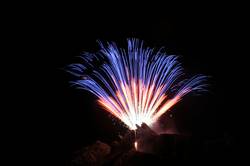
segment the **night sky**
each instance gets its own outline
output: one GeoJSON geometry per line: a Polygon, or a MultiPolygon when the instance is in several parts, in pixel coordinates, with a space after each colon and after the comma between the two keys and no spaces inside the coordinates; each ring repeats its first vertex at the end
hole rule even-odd
{"type": "MultiPolygon", "coordinates": [[[[200,7],[172,6],[167,4],[147,7],[132,6],[125,7],[120,4],[118,8],[112,7],[106,8],[99,4],[99,6],[83,4],[73,7],[66,4],[57,4],[31,9],[24,17],[24,21],[19,21],[28,26],[23,27],[23,37],[28,37],[31,56],[27,56],[27,61],[33,68],[29,72],[29,77],[35,77],[29,86],[31,109],[29,116],[34,116],[28,119],[27,126],[34,124],[34,129],[28,130],[35,133],[32,137],[39,138],[33,144],[43,148],[42,154],[48,155],[62,165],[67,165],[72,158],[73,152],[98,140],[110,143],[120,134],[124,134],[126,128],[116,120],[113,119],[97,105],[95,97],[88,92],[75,89],[70,86],[69,82],[71,78],[63,69],[66,65],[80,61],[76,57],[80,55],[82,51],[95,52],[99,49],[96,40],[117,42],[122,47],[126,47],[126,39],[135,37],[144,40],[147,46],[159,48],[164,45],[167,53],[178,55],[187,73],[192,74],[204,74],[210,76],[209,83],[209,92],[199,96],[189,96],[174,107],[172,112],[180,131],[191,134],[198,140],[228,140],[230,145],[229,151],[233,151],[236,147],[236,135],[238,128],[238,122],[235,118],[235,112],[238,108],[236,104],[240,99],[236,100],[238,81],[232,77],[239,79],[242,78],[235,73],[240,63],[232,57],[237,56],[240,60],[242,55],[240,44],[241,28],[239,17],[235,15],[234,11],[221,5],[200,5],[200,7]],[[33,14],[37,15],[34,19],[25,17],[33,14]]],[[[223,158],[227,158],[227,152],[223,158]]]]}

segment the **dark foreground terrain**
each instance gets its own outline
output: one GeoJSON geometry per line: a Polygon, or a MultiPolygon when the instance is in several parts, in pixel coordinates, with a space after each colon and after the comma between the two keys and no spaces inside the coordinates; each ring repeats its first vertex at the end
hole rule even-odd
{"type": "Polygon", "coordinates": [[[229,139],[225,137],[218,140],[203,142],[196,140],[190,136],[186,136],[171,134],[162,134],[158,135],[147,126],[144,124],[136,130],[136,138],[138,145],[136,150],[134,146],[135,136],[134,131],[128,132],[125,136],[121,137],[119,141],[114,141],[109,145],[100,141],[96,141],[95,143],[84,148],[76,152],[75,156],[72,162],[72,166],[95,165],[113,165],[117,166],[138,165],[163,165],[183,163],[195,163],[206,164],[211,162],[226,161],[232,161],[228,159],[235,157],[231,154],[231,143],[229,139]]]}

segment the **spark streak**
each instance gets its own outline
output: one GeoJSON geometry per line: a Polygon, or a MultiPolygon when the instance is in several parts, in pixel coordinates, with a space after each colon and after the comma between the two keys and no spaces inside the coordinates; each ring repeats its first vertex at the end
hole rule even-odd
{"type": "Polygon", "coordinates": [[[73,84],[79,86],[78,87],[89,91],[98,97],[98,103],[107,111],[127,125],[132,130],[136,130],[136,125],[141,125],[143,122],[150,126],[163,114],[171,109],[171,107],[181,100],[183,96],[193,91],[195,92],[204,91],[206,76],[200,75],[196,75],[189,79],[183,79],[183,69],[178,61],[176,56],[166,54],[160,50],[156,51],[152,48],[144,47],[143,42],[136,39],[128,39],[128,49],[118,48],[115,43],[109,43],[105,46],[100,41],[99,43],[101,48],[99,52],[95,53],[84,53],[81,57],[83,61],[82,63],[69,65],[69,72],[79,78],[71,83],[73,84]]]}

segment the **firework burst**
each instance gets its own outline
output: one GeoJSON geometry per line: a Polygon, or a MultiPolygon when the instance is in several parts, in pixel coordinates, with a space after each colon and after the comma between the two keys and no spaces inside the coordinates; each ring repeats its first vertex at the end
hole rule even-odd
{"type": "Polygon", "coordinates": [[[96,53],[84,53],[81,57],[83,63],[73,64],[69,65],[69,72],[78,78],[74,81],[72,81],[73,85],[91,92],[98,97],[98,102],[107,111],[127,125],[132,130],[137,129],[136,124],[139,125],[145,123],[150,126],[163,114],[190,92],[196,92],[203,91],[205,87],[204,80],[206,80],[206,76],[200,75],[196,75],[189,79],[183,79],[184,74],[181,65],[177,60],[177,57],[173,55],[169,55],[164,52],[150,48],[144,46],[143,42],[136,39],[127,39],[128,44],[127,49],[120,48],[114,43],[108,43],[104,45],[103,43],[99,42],[101,49],[96,53]]]}

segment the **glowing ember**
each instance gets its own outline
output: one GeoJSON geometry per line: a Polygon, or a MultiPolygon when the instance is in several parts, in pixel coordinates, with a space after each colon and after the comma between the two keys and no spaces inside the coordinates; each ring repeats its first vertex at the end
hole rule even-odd
{"type": "MultiPolygon", "coordinates": [[[[168,55],[160,50],[156,51],[150,48],[144,48],[143,43],[136,39],[129,39],[127,50],[119,48],[115,43],[108,43],[106,47],[100,42],[101,50],[95,54],[91,53],[85,53],[81,57],[84,63],[80,64],[71,64],[69,72],[80,78],[72,83],[78,87],[89,91],[98,97],[98,101],[104,108],[107,111],[127,125],[132,130],[136,130],[136,125],[141,125],[143,122],[150,126],[163,114],[179,101],[181,100],[183,96],[192,91],[203,91],[205,86],[203,83],[207,76],[197,75],[189,79],[183,79],[183,69],[178,61],[176,56],[172,55],[168,55]]],[[[137,142],[135,142],[135,148],[137,146],[137,142]]]]}
{"type": "Polygon", "coordinates": [[[137,149],[137,142],[135,140],[134,145],[136,151],[137,149]]]}

